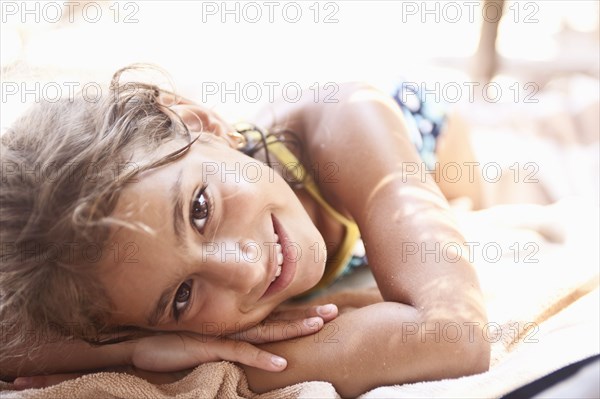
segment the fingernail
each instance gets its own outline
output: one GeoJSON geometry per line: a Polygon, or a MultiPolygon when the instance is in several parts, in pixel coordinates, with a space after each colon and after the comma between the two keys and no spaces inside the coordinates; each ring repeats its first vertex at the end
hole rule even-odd
{"type": "Polygon", "coordinates": [[[317,313],[322,316],[326,316],[332,314],[335,310],[335,305],[331,304],[327,304],[329,305],[325,305],[317,307],[317,313]]]}
{"type": "Polygon", "coordinates": [[[311,328],[318,327],[318,325],[321,321],[322,319],[319,317],[312,317],[310,318],[304,319],[304,321],[303,322],[306,327],[311,328]]]}
{"type": "Polygon", "coordinates": [[[271,361],[273,365],[274,365],[278,368],[283,368],[285,367],[287,363],[285,359],[278,356],[272,356],[271,361]]]}

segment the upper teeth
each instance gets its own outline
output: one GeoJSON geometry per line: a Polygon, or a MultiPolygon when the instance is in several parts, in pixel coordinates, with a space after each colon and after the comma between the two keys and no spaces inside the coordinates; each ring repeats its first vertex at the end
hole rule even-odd
{"type": "Polygon", "coordinates": [[[273,281],[281,274],[282,270],[282,265],[284,260],[284,256],[283,256],[281,244],[279,242],[279,238],[277,234],[275,234],[275,241],[277,242],[275,245],[277,261],[278,266],[273,281]]]}
{"type": "Polygon", "coordinates": [[[283,263],[284,258],[281,251],[281,247],[278,243],[276,246],[277,250],[277,263],[280,267],[283,263]]]}

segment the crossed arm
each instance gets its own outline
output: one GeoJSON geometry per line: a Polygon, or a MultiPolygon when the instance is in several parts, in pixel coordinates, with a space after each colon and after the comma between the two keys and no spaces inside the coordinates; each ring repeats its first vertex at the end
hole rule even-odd
{"type": "MultiPolygon", "coordinates": [[[[36,350],[30,351],[30,342],[20,329],[2,327],[1,338],[4,343],[13,340],[21,344],[10,352],[4,351],[0,352],[0,379],[9,380],[16,378],[15,385],[21,389],[42,387],[51,385],[95,371],[110,371],[125,372],[145,378],[155,383],[172,382],[182,377],[180,371],[191,368],[206,362],[225,360],[246,364],[272,372],[281,371],[286,365],[284,360],[283,364],[272,363],[272,354],[256,346],[256,344],[292,338],[290,334],[297,336],[313,334],[323,328],[323,323],[334,319],[337,315],[337,307],[329,305],[329,313],[324,314],[321,306],[305,306],[297,308],[276,310],[267,319],[248,330],[225,337],[212,337],[190,332],[148,332],[146,337],[109,345],[93,346],[81,340],[66,338],[60,339],[55,335],[36,350]],[[263,327],[269,332],[264,334],[263,327]],[[294,328],[288,329],[291,324],[294,328]]],[[[43,339],[43,334],[29,330],[25,333],[30,338],[43,339]]]]}

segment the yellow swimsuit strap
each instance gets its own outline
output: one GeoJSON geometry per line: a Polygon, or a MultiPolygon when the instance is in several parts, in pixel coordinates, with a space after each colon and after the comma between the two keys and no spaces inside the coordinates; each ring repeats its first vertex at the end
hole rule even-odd
{"type": "Polygon", "coordinates": [[[344,271],[352,256],[353,249],[357,241],[360,237],[360,233],[356,223],[338,212],[323,198],[317,186],[312,177],[305,169],[295,156],[285,145],[274,137],[270,136],[267,140],[269,151],[279,159],[288,174],[292,176],[297,181],[302,182],[304,188],[325,210],[331,216],[345,227],[346,233],[344,238],[336,254],[332,257],[328,257],[327,266],[323,277],[317,286],[310,290],[309,293],[329,285],[344,271]]]}

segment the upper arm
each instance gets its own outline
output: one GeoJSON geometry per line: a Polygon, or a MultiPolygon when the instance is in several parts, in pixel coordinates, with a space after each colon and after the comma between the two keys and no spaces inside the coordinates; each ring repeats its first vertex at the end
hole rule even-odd
{"type": "Polygon", "coordinates": [[[353,218],[358,224],[372,270],[384,300],[408,304],[419,310],[424,319],[461,319],[479,323],[486,323],[486,315],[476,273],[468,260],[468,249],[463,238],[455,224],[446,200],[433,180],[425,178],[424,166],[409,136],[402,112],[391,97],[364,83],[348,83],[340,86],[335,103],[314,102],[312,96],[294,104],[283,103],[269,109],[269,117],[262,121],[284,123],[295,130],[302,138],[311,167],[316,168],[315,179],[324,197],[337,209],[353,218]],[[335,168],[335,175],[330,174],[332,164],[335,168]]]}
{"type": "Polygon", "coordinates": [[[343,100],[333,106],[323,105],[322,116],[307,123],[305,134],[307,149],[313,163],[334,162],[337,166],[336,180],[319,182],[321,190],[339,207],[344,209],[356,220],[366,247],[368,260],[384,299],[409,304],[425,311],[434,312],[442,317],[463,317],[480,322],[485,319],[477,278],[468,258],[463,238],[455,225],[447,203],[434,181],[415,171],[424,167],[409,137],[402,114],[392,98],[365,85],[352,85],[347,91],[343,100]]]}

